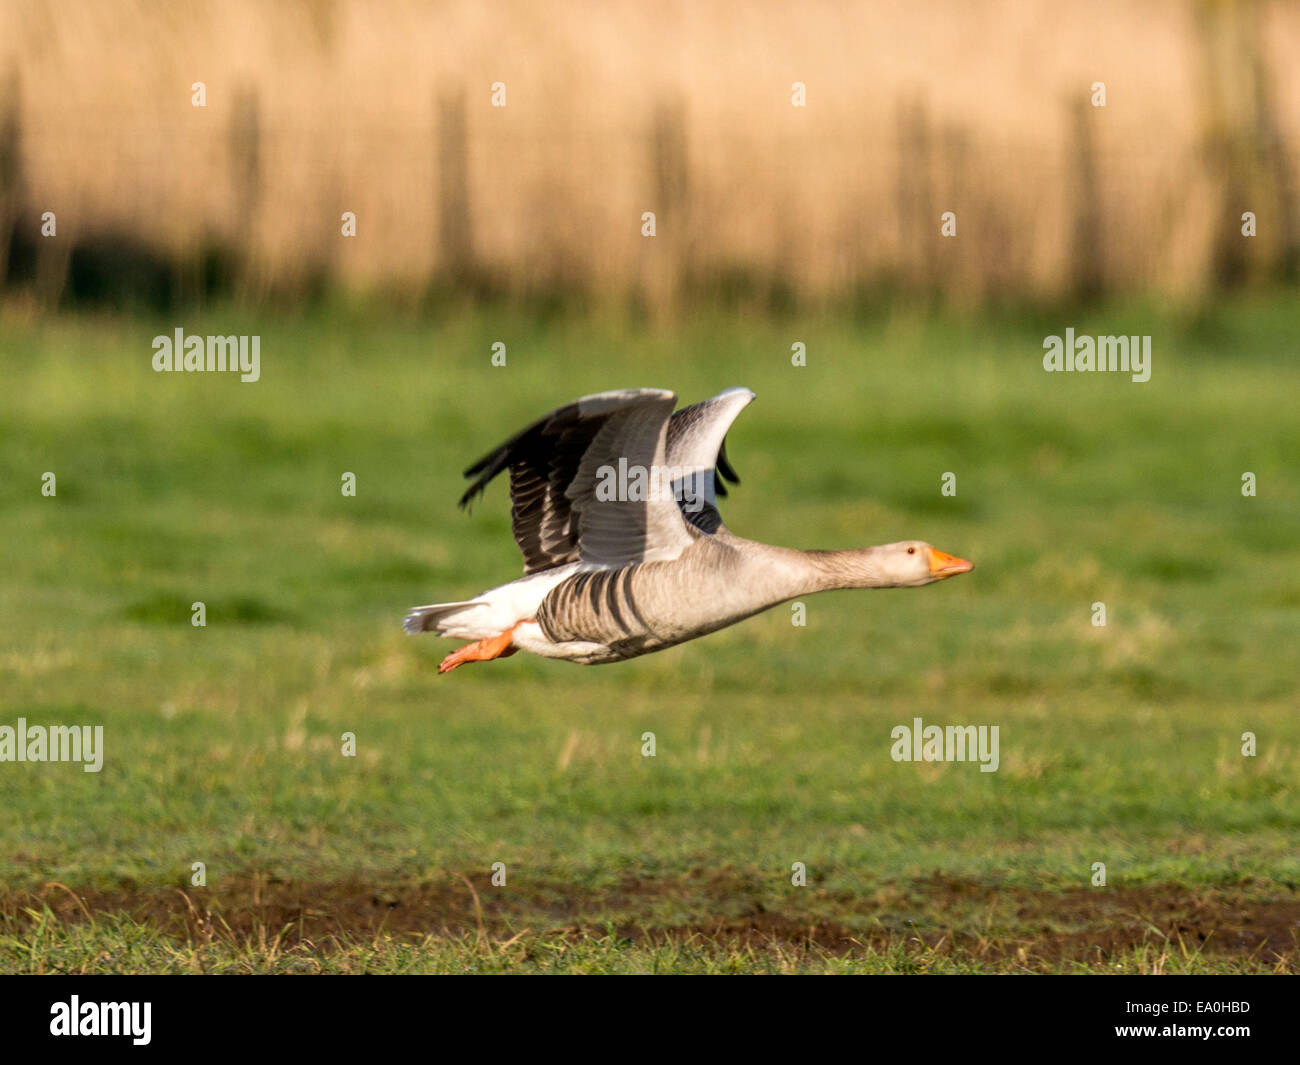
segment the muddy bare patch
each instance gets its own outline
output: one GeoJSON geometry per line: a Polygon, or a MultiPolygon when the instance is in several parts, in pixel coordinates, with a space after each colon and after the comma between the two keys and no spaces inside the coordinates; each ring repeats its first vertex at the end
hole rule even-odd
{"type": "Polygon", "coordinates": [[[559,881],[493,888],[487,878],[451,874],[424,882],[294,881],[257,873],[228,879],[209,889],[75,891],[57,883],[0,898],[0,925],[19,935],[47,908],[58,921],[79,923],[122,914],[186,943],[228,939],[238,942],[276,937],[286,946],[367,940],[377,936],[475,938],[503,944],[536,934],[550,937],[615,936],[634,942],[696,942],[727,949],[774,949],[844,956],[875,950],[937,955],[1033,970],[1081,964],[1095,967],[1140,947],[1244,958],[1294,968],[1300,960],[1300,895],[1284,885],[1258,883],[1211,889],[1168,884],[1054,891],[940,876],[882,885],[857,896],[809,888],[775,893],[770,882],[733,873],[619,881],[606,887],[582,887],[559,881]]]}

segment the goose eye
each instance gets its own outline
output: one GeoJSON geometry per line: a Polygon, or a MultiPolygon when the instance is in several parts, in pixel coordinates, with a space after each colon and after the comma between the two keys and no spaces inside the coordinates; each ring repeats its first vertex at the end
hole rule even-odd
{"type": "Polygon", "coordinates": [[[914,546],[909,546],[907,549],[907,553],[910,555],[914,555],[916,550],[914,546]]]}

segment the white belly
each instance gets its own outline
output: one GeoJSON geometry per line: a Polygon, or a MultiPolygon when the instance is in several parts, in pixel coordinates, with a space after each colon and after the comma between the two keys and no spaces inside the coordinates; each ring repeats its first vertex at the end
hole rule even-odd
{"type": "Polygon", "coordinates": [[[439,622],[437,631],[440,636],[470,640],[488,639],[514,629],[513,643],[518,649],[540,656],[591,664],[619,659],[604,644],[582,641],[554,642],[548,638],[534,619],[543,601],[552,590],[581,568],[581,564],[574,563],[525,577],[486,591],[439,622]]]}
{"type": "Polygon", "coordinates": [[[533,618],[548,593],[577,569],[577,563],[530,575],[484,592],[475,598],[471,605],[459,610],[439,626],[439,634],[446,637],[474,640],[489,638],[509,630],[521,621],[533,618]]]}
{"type": "Polygon", "coordinates": [[[588,663],[613,660],[609,649],[602,644],[580,641],[552,642],[535,621],[525,621],[514,630],[513,643],[517,648],[539,656],[588,663]]]}

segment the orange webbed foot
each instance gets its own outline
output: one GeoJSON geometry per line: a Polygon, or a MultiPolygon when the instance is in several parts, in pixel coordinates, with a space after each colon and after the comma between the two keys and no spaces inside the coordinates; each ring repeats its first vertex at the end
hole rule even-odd
{"type": "Polygon", "coordinates": [[[486,661],[508,657],[518,650],[511,645],[513,637],[514,627],[497,636],[479,640],[458,649],[445,657],[437,668],[440,674],[447,673],[468,662],[486,661]]]}

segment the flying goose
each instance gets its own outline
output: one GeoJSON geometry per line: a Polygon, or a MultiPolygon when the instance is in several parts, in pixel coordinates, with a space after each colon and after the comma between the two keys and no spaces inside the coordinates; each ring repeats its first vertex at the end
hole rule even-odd
{"type": "Polygon", "coordinates": [[[438,669],[443,674],[465,663],[506,657],[520,650],[584,664],[616,663],[709,634],[795,597],[830,589],[917,587],[972,570],[973,564],[915,540],[851,550],[803,551],[742,539],[724,527],[716,498],[727,493],[722,480],[740,483],[726,456],[724,438],[734,419],[755,397],[748,388],[733,388],[675,412],[676,394],[658,389],[617,390],[586,396],[556,410],[526,428],[464,471],[473,481],[459,502],[466,508],[498,473],[508,468],[514,537],[524,557],[524,576],[469,600],[416,607],[405,617],[404,630],[474,641],[445,657],[438,669]]]}

